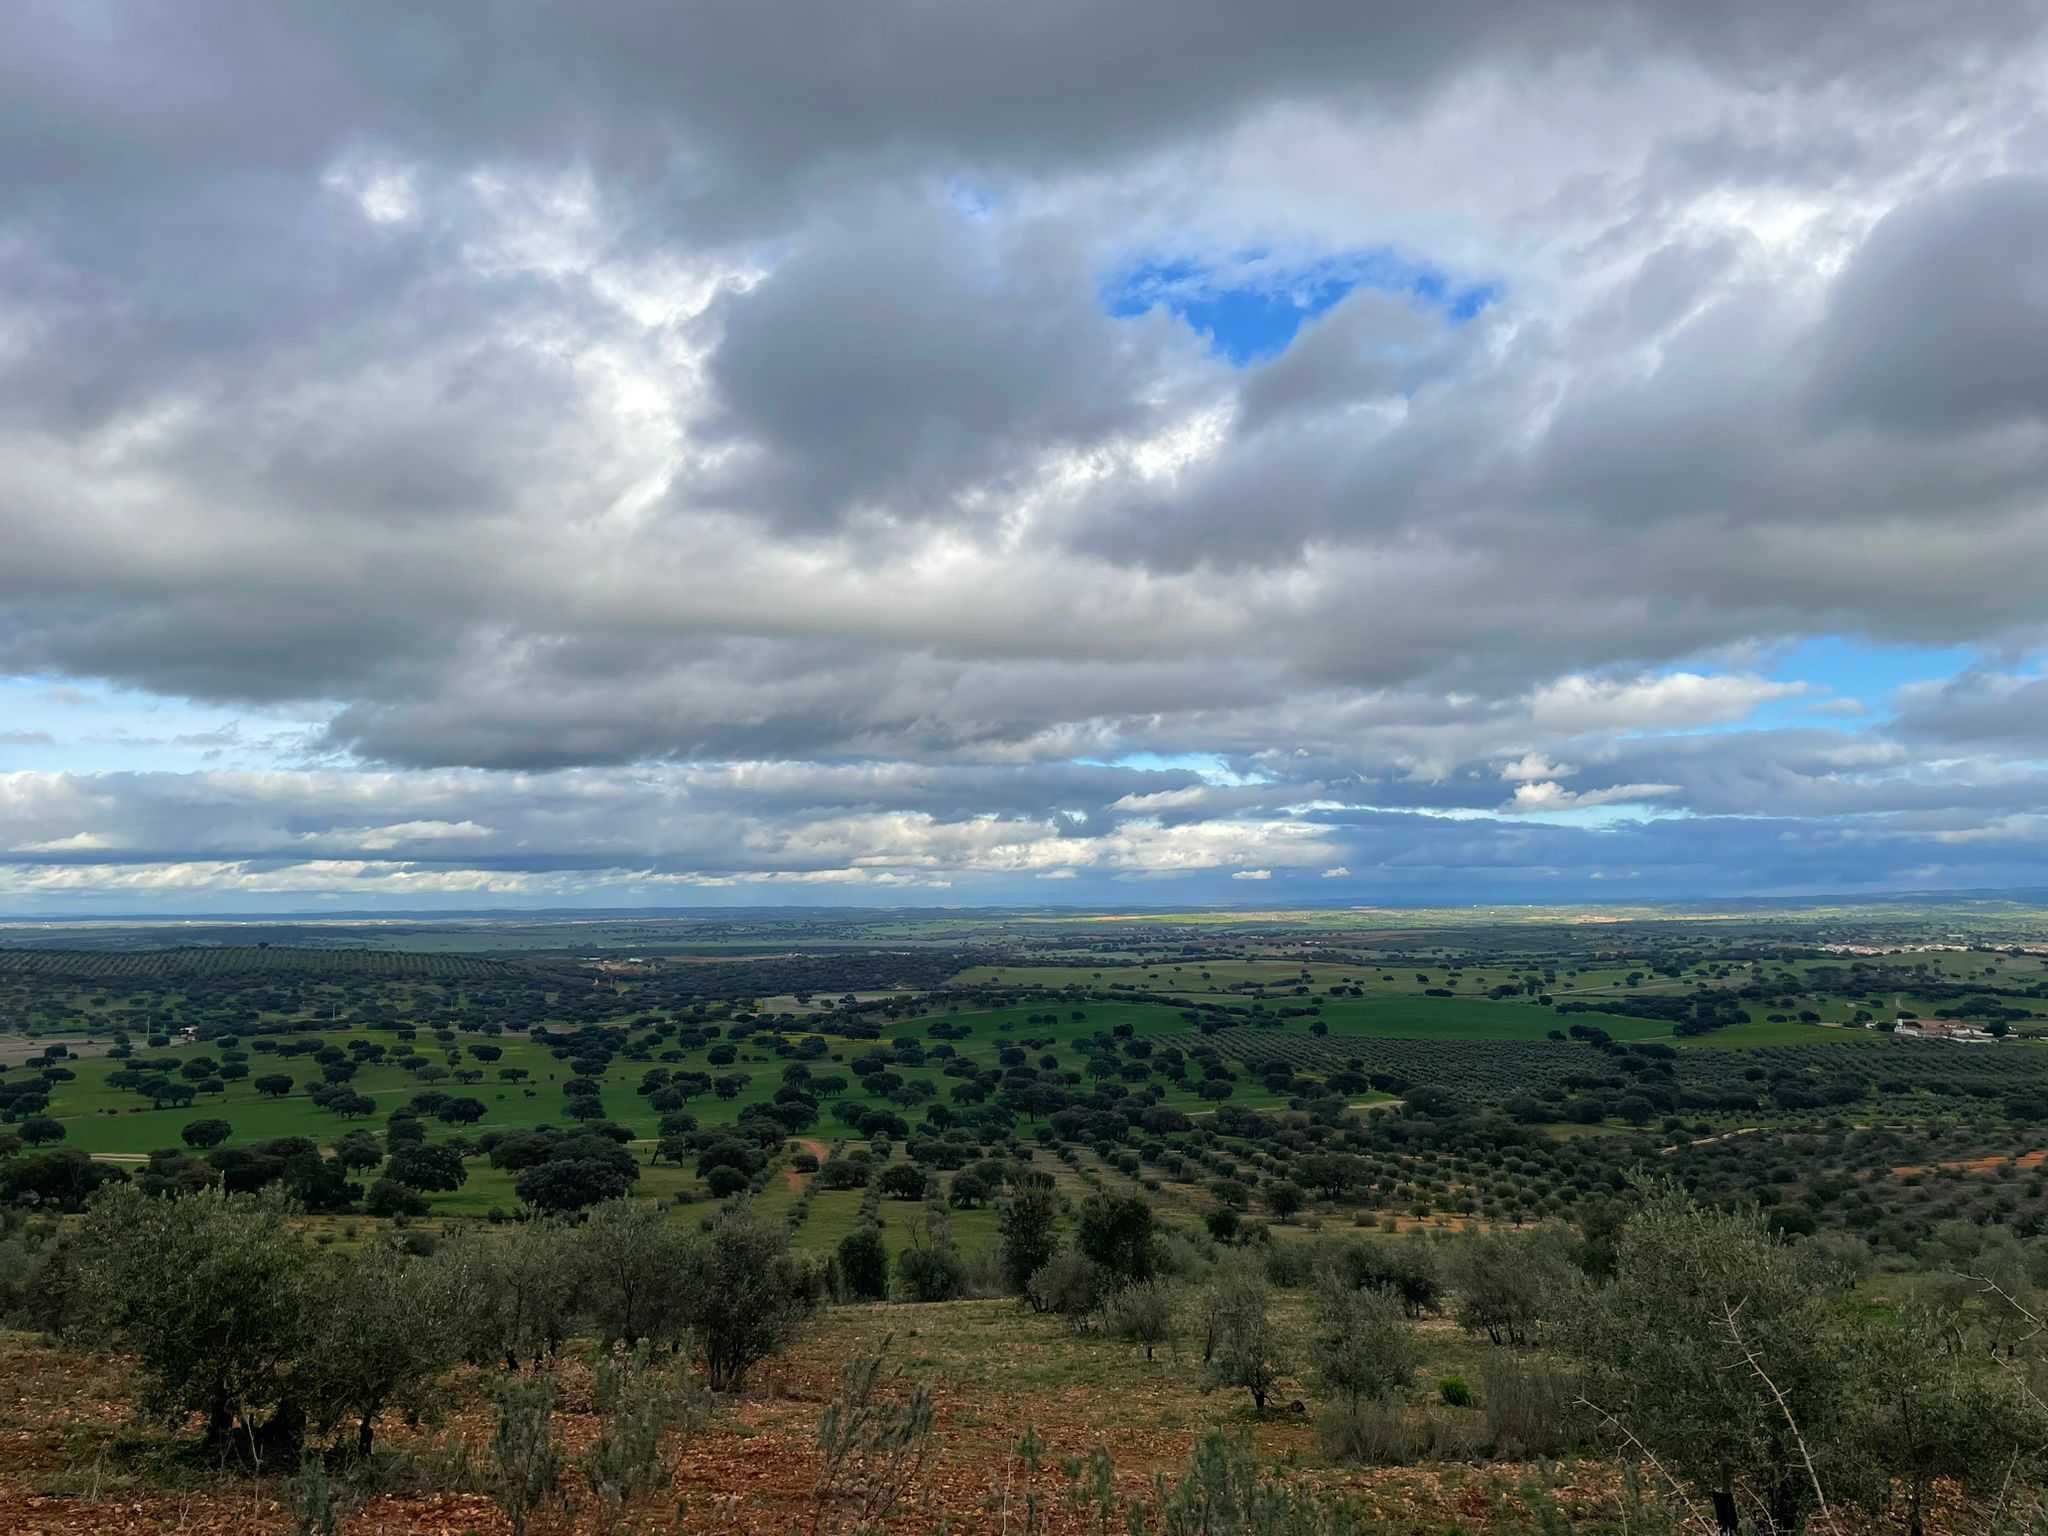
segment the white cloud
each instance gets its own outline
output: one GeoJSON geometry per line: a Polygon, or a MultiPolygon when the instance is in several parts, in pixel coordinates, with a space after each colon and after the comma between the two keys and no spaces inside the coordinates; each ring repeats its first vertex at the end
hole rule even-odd
{"type": "Polygon", "coordinates": [[[1500,766],[1499,777],[1510,782],[1521,782],[1572,777],[1579,770],[1569,763],[1554,762],[1539,752],[1530,752],[1500,766]]]}
{"type": "Polygon", "coordinates": [[[1588,791],[1573,791],[1553,781],[1519,785],[1506,808],[1516,812],[1549,812],[1581,809],[1658,799],[1678,793],[1680,787],[1672,784],[1637,783],[1616,785],[1588,791]]]}
{"type": "Polygon", "coordinates": [[[1531,718],[1539,728],[1573,735],[1599,731],[1671,730],[1726,724],[1745,719],[1764,703],[1806,693],[1806,683],[1773,681],[1752,675],[1732,674],[1705,675],[1683,671],[1628,680],[1569,675],[1533,690],[1528,700],[1531,718]]]}
{"type": "Polygon", "coordinates": [[[1239,881],[1264,881],[1272,879],[1272,873],[1269,869],[1242,869],[1233,873],[1230,878],[1239,881]]]}

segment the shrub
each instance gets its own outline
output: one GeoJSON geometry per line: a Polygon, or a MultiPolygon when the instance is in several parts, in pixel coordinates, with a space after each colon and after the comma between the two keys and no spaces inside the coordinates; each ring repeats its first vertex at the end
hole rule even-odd
{"type": "Polygon", "coordinates": [[[840,1389],[821,1417],[817,1437],[820,1463],[813,1492],[819,1513],[834,1512],[842,1517],[827,1528],[857,1531],[877,1530],[895,1513],[904,1495],[915,1485],[934,1442],[935,1403],[928,1385],[914,1384],[907,1393],[891,1390],[896,1384],[885,1370],[889,1340],[883,1340],[882,1352],[854,1360],[843,1369],[840,1389]]]}
{"type": "Polygon", "coordinates": [[[1567,1370],[1502,1354],[1489,1354],[1482,1364],[1480,1406],[1484,1415],[1486,1441],[1491,1454],[1502,1461],[1562,1457],[1590,1444],[1590,1421],[1577,1407],[1580,1391],[1578,1376],[1567,1370]]]}
{"type": "Polygon", "coordinates": [[[1124,1288],[1110,1298],[1105,1315],[1106,1329],[1112,1336],[1142,1345],[1147,1361],[1153,1360],[1156,1346],[1172,1343],[1175,1332],[1175,1310],[1172,1296],[1166,1286],[1155,1280],[1124,1288]]]}
{"type": "Polygon", "coordinates": [[[677,1450],[664,1442],[671,1430],[689,1431],[701,1426],[709,1407],[703,1394],[682,1374],[657,1361],[646,1343],[630,1351],[618,1344],[596,1363],[593,1374],[593,1403],[598,1420],[598,1432],[577,1458],[584,1482],[597,1504],[599,1530],[616,1531],[627,1507],[672,1485],[677,1450]]]}
{"type": "Polygon", "coordinates": [[[1470,1386],[1460,1377],[1454,1375],[1443,1378],[1439,1383],[1439,1395],[1446,1405],[1456,1408],[1467,1408],[1473,1405],[1474,1398],[1470,1386]]]}
{"type": "Polygon", "coordinates": [[[490,1493],[511,1524],[513,1536],[524,1536],[535,1513],[561,1495],[564,1454],[553,1424],[556,1389],[551,1377],[539,1376],[528,1378],[512,1377],[499,1381],[493,1390],[496,1423],[488,1454],[490,1493]]]}
{"type": "Polygon", "coordinates": [[[686,1320],[694,1330],[712,1389],[722,1391],[738,1389],[755,1363],[785,1348],[817,1300],[817,1281],[789,1251],[787,1229],[742,1210],[726,1210],[715,1219],[708,1234],[692,1246],[683,1289],[690,1299],[686,1320]]]}
{"type": "Polygon", "coordinates": [[[1085,1328],[1101,1305],[1109,1289],[1108,1277],[1100,1267],[1084,1256],[1070,1249],[1060,1249],[1032,1274],[1027,1285],[1026,1294],[1034,1310],[1064,1317],[1079,1330],[1085,1328]]]}
{"type": "Polygon", "coordinates": [[[1001,1238],[1001,1257],[1006,1278],[1013,1293],[1031,1294],[1031,1280],[1058,1253],[1057,1223],[1059,1211],[1058,1197],[1049,1186],[1027,1183],[1016,1188],[998,1207],[998,1225],[1001,1238]]]}
{"type": "Polygon", "coordinates": [[[1354,1406],[1364,1399],[1397,1399],[1405,1393],[1412,1379],[1418,1352],[1417,1342],[1394,1297],[1384,1292],[1353,1288],[1338,1271],[1325,1271],[1316,1287],[1311,1306],[1310,1352],[1318,1384],[1354,1406]]]}
{"type": "Polygon", "coordinates": [[[750,1180],[746,1173],[728,1164],[721,1164],[711,1168],[705,1176],[706,1187],[712,1198],[723,1200],[739,1193],[748,1187],[750,1180]]]}
{"type": "Polygon", "coordinates": [[[898,1289],[904,1300],[916,1302],[938,1302],[954,1300],[964,1294],[967,1266],[958,1251],[949,1244],[912,1245],[899,1253],[897,1261],[898,1289]]]}
{"type": "Polygon", "coordinates": [[[1421,1429],[1396,1402],[1374,1398],[1344,1399],[1329,1404],[1316,1418],[1318,1448],[1331,1461],[1371,1465],[1403,1465],[1417,1460],[1423,1449],[1421,1429]]]}
{"type": "Polygon", "coordinates": [[[871,1225],[862,1227],[843,1238],[835,1251],[839,1275],[847,1299],[869,1301],[885,1299],[888,1287],[888,1256],[880,1231],[871,1225]]]}

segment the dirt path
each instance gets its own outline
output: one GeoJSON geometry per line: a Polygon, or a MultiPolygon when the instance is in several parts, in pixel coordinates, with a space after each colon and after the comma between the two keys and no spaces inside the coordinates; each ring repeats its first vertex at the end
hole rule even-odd
{"type": "MultiPolygon", "coordinates": [[[[797,1144],[802,1150],[811,1154],[821,1166],[829,1159],[829,1148],[823,1143],[814,1139],[800,1139],[797,1144]]],[[[805,1187],[806,1175],[792,1167],[785,1170],[785,1177],[792,1194],[801,1196],[805,1187]]]]}
{"type": "Polygon", "coordinates": [[[0,1036],[0,1065],[17,1065],[32,1056],[40,1056],[50,1045],[64,1045],[72,1056],[81,1058],[103,1056],[111,1046],[111,1038],[92,1039],[81,1036],[54,1036],[36,1037],[0,1036]]]}

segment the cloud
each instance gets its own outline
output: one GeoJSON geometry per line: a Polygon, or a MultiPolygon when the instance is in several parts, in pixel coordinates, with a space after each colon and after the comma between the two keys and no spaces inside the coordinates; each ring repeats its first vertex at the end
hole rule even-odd
{"type": "Polygon", "coordinates": [[[1537,752],[1530,752],[1499,766],[1499,778],[1511,782],[1522,782],[1571,777],[1579,771],[1573,765],[1553,762],[1537,752]]]}
{"type": "Polygon", "coordinates": [[[1631,783],[1581,791],[1570,790],[1554,781],[1519,784],[1507,809],[1519,812],[1543,812],[1584,809],[1606,805],[1631,803],[1662,798],[1679,793],[1680,785],[1631,783]]]}
{"type": "Polygon", "coordinates": [[[1813,386],[1817,408],[1827,416],[1885,431],[1933,434],[2048,424],[2048,291],[2038,279],[2038,253],[2048,241],[2048,178],[2004,176],[1935,192],[1895,209],[1878,224],[1834,287],[1816,341],[1819,357],[1813,386]]]}
{"type": "Polygon", "coordinates": [[[1568,676],[1538,688],[1530,697],[1531,715],[1536,727],[1572,734],[1608,730],[1688,728],[1741,721],[1765,702],[1805,693],[1803,682],[1777,682],[1741,675],[1705,676],[1683,671],[1663,676],[1623,680],[1568,676]]]}
{"type": "Polygon", "coordinates": [[[0,832],[22,901],[291,900],[333,888],[365,900],[741,899],[782,888],[864,898],[1043,893],[1042,878],[1103,900],[1142,880],[1227,900],[1237,873],[1326,871],[1360,890],[1719,889],[2038,874],[2041,604],[2021,573],[2048,562],[2048,317],[2036,268],[2048,217],[2036,91],[2048,30],[2034,0],[1927,7],[1559,1],[1404,12],[1318,3],[1276,22],[1232,5],[821,10],[794,28],[771,8],[407,10],[368,0],[345,17],[198,6],[0,16],[0,739],[47,773],[0,773],[0,832]],[[1983,657],[1880,708],[1883,683],[1779,668],[1815,635],[1983,657]],[[1655,825],[1535,816],[1651,802],[1655,825]],[[167,751],[218,751],[207,773],[145,773],[167,751]]]}
{"type": "Polygon", "coordinates": [[[1264,881],[1272,879],[1272,871],[1263,869],[1249,869],[1239,870],[1233,873],[1230,878],[1236,881],[1264,881]]]}

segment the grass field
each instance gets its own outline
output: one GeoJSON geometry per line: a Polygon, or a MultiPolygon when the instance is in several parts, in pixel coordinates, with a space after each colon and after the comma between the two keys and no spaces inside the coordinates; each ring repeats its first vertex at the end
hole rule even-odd
{"type": "MultiPolygon", "coordinates": [[[[77,1080],[56,1085],[49,1111],[67,1127],[69,1144],[94,1153],[136,1155],[178,1145],[180,1128],[200,1117],[228,1119],[238,1143],[298,1134],[329,1144],[351,1126],[308,1100],[303,1089],[320,1071],[306,1055],[284,1060],[251,1053],[250,1077],[184,1108],[155,1109],[135,1094],[108,1086],[106,1078],[124,1064],[104,1057],[71,1062],[77,1080]],[[271,1099],[254,1091],[252,1078],[282,1071],[296,1080],[289,1096],[271,1099]]],[[[409,1046],[391,1028],[307,1029],[294,1037],[345,1047],[353,1040],[383,1044],[390,1060],[361,1066],[351,1085],[377,1103],[376,1123],[428,1087],[481,1100],[487,1111],[474,1131],[515,1129],[561,1123],[567,1070],[548,1050],[517,1034],[497,1037],[501,1060],[483,1064],[468,1054],[480,1037],[465,1033],[441,1043],[427,1029],[409,1046]],[[480,1083],[426,1082],[395,1063],[414,1049],[438,1064],[452,1051],[457,1067],[483,1071],[480,1083]],[[497,1073],[509,1068],[530,1074],[525,1082],[502,1082],[497,1073]]],[[[1564,1018],[1531,1002],[1388,995],[1324,1000],[1320,1012],[1330,1042],[1392,1040],[1536,1041],[1580,1018],[1628,1041],[1671,1039],[1667,1024],[1605,1013],[1564,1018]]],[[[1078,1040],[1126,1025],[1139,1037],[1183,1036],[1190,1026],[1179,1008],[1167,1004],[1090,1000],[947,1012],[943,1018],[970,1031],[955,1049],[979,1065],[992,1066],[1001,1047],[1034,1040],[1031,1058],[1049,1051],[1070,1071],[1085,1066],[1078,1040]]],[[[674,1062],[634,1062],[617,1057],[599,1082],[605,1113],[641,1137],[652,1137],[658,1116],[636,1089],[649,1066],[745,1076],[746,1083],[734,1099],[694,1098],[688,1108],[707,1126],[729,1123],[748,1107],[768,1101],[781,1083],[784,1063],[765,1034],[739,1042],[734,1063],[713,1067],[703,1047],[674,1062]]],[[[1734,1048],[1871,1039],[1866,1032],[1760,1022],[1678,1041],[1691,1049],[1734,1048]]],[[[871,1046],[830,1037],[817,1071],[840,1070],[871,1046]]],[[[905,1080],[931,1082],[942,1102],[952,1083],[934,1057],[926,1065],[895,1068],[905,1080]]],[[[1168,1104],[1190,1113],[1211,1107],[1188,1087],[1160,1078],[1168,1104]]],[[[1253,1078],[1241,1076],[1233,1102],[1254,1107],[1282,1101],[1253,1078]]],[[[883,1034],[923,1038],[930,1017],[887,1027],[883,1034]]],[[[1266,1026],[1306,1034],[1308,1019],[1271,1017],[1266,1026]]],[[[210,1048],[186,1045],[147,1054],[189,1058],[210,1048]]],[[[821,1126],[827,1136],[837,1129],[828,1104],[821,1126]]]]}

